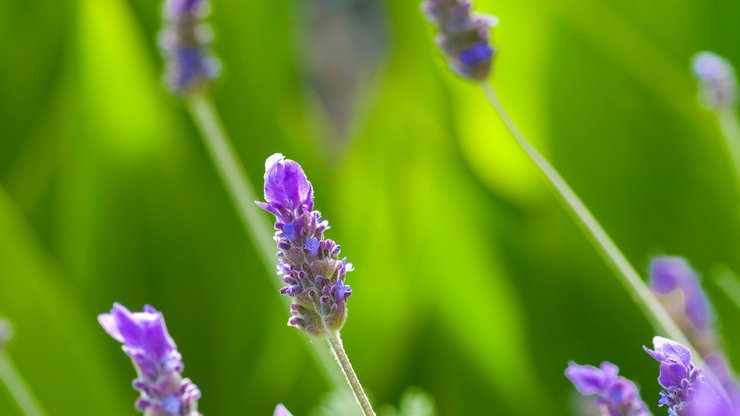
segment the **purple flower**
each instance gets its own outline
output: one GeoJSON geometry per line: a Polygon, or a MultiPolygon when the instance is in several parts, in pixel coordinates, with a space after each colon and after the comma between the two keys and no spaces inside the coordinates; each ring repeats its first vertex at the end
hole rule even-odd
{"type": "Polygon", "coordinates": [[[565,373],[580,393],[587,396],[597,395],[597,404],[605,415],[616,416],[646,416],[650,415],[646,405],[641,399],[636,386],[630,381],[618,375],[618,366],[608,362],[602,362],[599,368],[588,365],[579,365],[571,361],[565,373]]]}
{"type": "MultiPolygon", "coordinates": [[[[650,266],[651,286],[654,292],[660,295],[668,295],[675,291],[682,291],[684,312],[685,316],[693,326],[695,331],[703,331],[709,329],[712,319],[709,303],[700,285],[699,278],[686,261],[680,257],[665,256],[653,259],[650,266]]],[[[678,323],[686,319],[676,319],[682,317],[674,316],[678,323]]],[[[676,309],[666,305],[670,309],[676,309]]]]}
{"type": "Polygon", "coordinates": [[[718,346],[717,337],[712,324],[714,319],[709,302],[700,285],[699,277],[684,259],[679,257],[660,257],[653,260],[651,264],[651,287],[671,315],[704,359],[706,363],[726,390],[740,396],[740,389],[725,360],[724,355],[718,346]]]}
{"type": "Polygon", "coordinates": [[[104,330],[116,340],[122,343],[124,352],[132,359],[139,376],[132,385],[141,393],[136,405],[137,410],[152,416],[163,416],[167,415],[188,416],[200,415],[197,410],[197,402],[201,394],[197,386],[188,379],[183,379],[181,375],[183,368],[182,360],[174,342],[167,331],[162,314],[149,305],[145,306],[142,312],[131,312],[122,305],[115,303],[110,313],[99,315],[98,320],[104,330]]]}
{"type": "Polygon", "coordinates": [[[171,91],[183,95],[204,89],[218,75],[219,69],[218,61],[211,55],[208,45],[211,40],[207,29],[202,23],[206,10],[207,0],[167,0],[164,7],[163,16],[166,23],[160,38],[160,48],[166,61],[166,82],[171,91]]]}
{"type": "Polygon", "coordinates": [[[322,220],[320,212],[314,210],[313,189],[300,165],[294,161],[287,159],[281,154],[274,154],[267,159],[266,164],[264,191],[265,202],[256,202],[258,206],[276,216],[274,239],[277,243],[279,260],[278,271],[287,285],[281,289],[281,293],[292,297],[291,314],[288,324],[315,335],[322,335],[330,331],[338,331],[344,324],[346,317],[346,301],[351,293],[350,287],[344,284],[346,273],[353,270],[351,263],[339,258],[340,248],[335,242],[324,237],[324,233],[329,227],[327,221],[322,220]]]}
{"type": "Polygon", "coordinates": [[[737,103],[737,82],[734,70],[731,64],[726,59],[711,52],[704,51],[697,54],[692,61],[692,69],[700,85],[700,95],[706,107],[713,110],[728,110],[733,108],[737,103]]]}
{"type": "Polygon", "coordinates": [[[283,404],[278,404],[275,409],[274,414],[273,416],[292,416],[292,415],[283,404]]]}
{"type": "Polygon", "coordinates": [[[643,347],[646,352],[660,363],[659,384],[665,389],[660,394],[659,406],[668,406],[669,415],[682,415],[693,401],[697,389],[705,384],[701,370],[695,367],[691,360],[691,353],[688,348],[679,343],[656,335],[653,340],[654,350],[643,347]]]}
{"type": "Polygon", "coordinates": [[[489,30],[497,24],[496,17],[471,13],[472,6],[469,0],[426,0],[422,7],[429,19],[433,21],[438,27],[439,33],[436,41],[446,54],[453,69],[462,76],[479,81],[485,80],[490,73],[495,50],[489,43],[489,30]]]}

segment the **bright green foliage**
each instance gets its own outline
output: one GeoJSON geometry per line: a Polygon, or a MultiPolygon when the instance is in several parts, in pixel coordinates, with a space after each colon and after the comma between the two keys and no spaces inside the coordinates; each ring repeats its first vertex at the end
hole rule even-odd
{"type": "MultiPolygon", "coordinates": [[[[619,358],[621,373],[643,385],[643,398],[657,397],[652,362],[633,346],[645,344],[654,336],[648,323],[504,131],[476,85],[455,78],[433,44],[432,32],[415,1],[382,0],[383,58],[359,77],[346,136],[339,134],[306,75],[311,3],[307,1],[213,0],[214,49],[225,67],[213,97],[249,175],[259,184],[266,157],[279,151],[301,162],[332,225],[331,234],[356,267],[349,282],[354,290],[342,338],[358,375],[375,403],[399,403],[408,386],[417,386],[433,397],[436,414],[569,415],[572,390],[561,371],[570,359],[585,363],[619,358]]],[[[244,231],[183,105],[161,86],[162,64],[156,44],[161,4],[152,0],[1,0],[0,11],[0,314],[13,322],[15,333],[8,350],[51,415],[132,415],[135,393],[129,384],[134,372],[97,324],[96,317],[116,300],[137,309],[148,302],[166,313],[169,328],[186,363],[186,372],[204,392],[199,407],[205,415],[270,414],[279,401],[299,416],[320,405],[315,400],[330,390],[295,330],[285,327],[288,313],[244,231]],[[81,396],[89,408],[79,410],[81,396]]],[[[492,80],[514,120],[561,172],[637,268],[645,271],[652,254],[684,255],[706,277],[720,264],[740,272],[740,226],[734,180],[715,121],[698,103],[687,61],[698,50],[714,50],[740,67],[740,4],[733,0],[659,2],[588,0],[477,0],[475,5],[501,19],[492,38],[498,49],[492,80]]],[[[705,288],[715,304],[730,360],[740,361],[740,311],[712,279],[706,279],[705,288]]],[[[0,393],[0,415],[15,415],[11,402],[0,393]]]]}

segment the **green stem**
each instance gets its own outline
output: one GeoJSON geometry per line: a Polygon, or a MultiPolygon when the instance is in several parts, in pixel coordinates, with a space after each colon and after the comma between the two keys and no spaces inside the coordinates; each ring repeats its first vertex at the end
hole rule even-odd
{"type": "Polygon", "coordinates": [[[709,367],[705,365],[700,355],[663,307],[624,255],[577,195],[551,164],[533,148],[508,116],[490,84],[482,83],[483,88],[489,100],[513,137],[519,145],[544,176],[591,241],[606,262],[614,271],[630,295],[651,322],[656,331],[688,347],[692,352],[694,363],[703,369],[718,390],[727,400],[727,393],[709,367]]]}
{"type": "Polygon", "coordinates": [[[365,392],[361,385],[357,376],[345,351],[340,337],[339,332],[327,332],[326,339],[338,363],[342,369],[346,378],[347,382],[350,386],[355,396],[356,401],[362,409],[365,416],[374,416],[375,413],[365,392]]]}
{"type": "MultiPolygon", "coordinates": [[[[260,217],[261,213],[255,203],[257,198],[253,191],[252,185],[242,166],[219,118],[217,111],[209,99],[201,95],[196,95],[187,101],[188,108],[199,130],[214,164],[237,210],[244,227],[259,252],[261,260],[269,272],[274,274],[277,259],[270,226],[260,217]]],[[[335,385],[338,390],[348,394],[343,378],[325,349],[310,341],[305,334],[304,339],[309,348],[314,351],[313,355],[328,380],[335,385]]],[[[270,278],[278,291],[281,286],[280,280],[274,278],[270,278]]],[[[283,304],[288,308],[289,302],[288,297],[280,296],[283,300],[283,304]]]]}
{"type": "Polygon", "coordinates": [[[0,350],[0,380],[6,387],[11,396],[15,401],[18,407],[25,416],[45,416],[46,412],[44,411],[15,366],[5,351],[0,350]]]}
{"type": "Polygon", "coordinates": [[[718,110],[716,114],[719,122],[720,129],[724,138],[727,151],[734,168],[735,176],[735,181],[738,193],[740,193],[740,127],[736,113],[736,109],[734,107],[728,109],[718,110]]]}

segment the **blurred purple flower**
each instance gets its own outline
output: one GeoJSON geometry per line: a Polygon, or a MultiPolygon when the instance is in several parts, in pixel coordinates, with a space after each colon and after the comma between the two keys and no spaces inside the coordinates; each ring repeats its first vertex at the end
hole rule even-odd
{"type": "Polygon", "coordinates": [[[677,290],[683,293],[684,313],[696,330],[703,331],[710,328],[712,318],[709,303],[701,288],[698,276],[684,259],[680,257],[666,256],[654,258],[651,263],[650,271],[651,281],[651,286],[654,292],[660,295],[667,295],[677,290]]]}
{"type": "Polygon", "coordinates": [[[428,17],[437,25],[439,31],[437,42],[447,56],[453,69],[462,76],[479,81],[485,80],[490,73],[495,50],[489,43],[489,30],[497,24],[497,19],[491,16],[472,13],[472,6],[470,0],[426,0],[422,6],[428,17]]]}
{"type": "Polygon", "coordinates": [[[183,366],[182,360],[174,342],[167,331],[162,314],[149,305],[145,306],[142,312],[131,312],[122,305],[115,303],[110,313],[99,315],[98,320],[104,330],[116,340],[123,344],[122,350],[132,359],[139,377],[132,384],[141,394],[136,404],[136,409],[149,416],[162,416],[166,415],[189,416],[200,415],[197,410],[197,402],[201,394],[197,386],[189,380],[181,377],[183,366]]]}
{"type": "Polygon", "coordinates": [[[281,288],[281,293],[292,297],[290,325],[315,335],[321,335],[329,331],[338,331],[346,320],[346,300],[352,293],[350,287],[344,284],[346,273],[353,270],[351,263],[347,263],[346,258],[339,259],[340,247],[333,241],[324,237],[324,233],[329,227],[327,221],[322,220],[320,212],[314,210],[313,189],[300,165],[294,161],[287,159],[281,154],[274,154],[266,160],[264,195],[266,202],[256,202],[259,207],[275,215],[275,240],[280,251],[278,270],[287,286],[281,288]]]}
{"type": "Polygon", "coordinates": [[[652,290],[659,295],[660,300],[688,338],[698,351],[724,388],[729,392],[740,396],[740,390],[732,373],[716,340],[717,336],[713,326],[714,318],[709,301],[701,287],[699,277],[685,260],[680,257],[665,256],[653,259],[650,272],[652,290]]]}
{"type": "Polygon", "coordinates": [[[282,403],[276,406],[273,416],[292,416],[292,415],[282,403]]]}
{"type": "Polygon", "coordinates": [[[571,361],[565,373],[580,393],[587,396],[597,395],[597,404],[605,415],[614,416],[646,416],[650,415],[646,405],[641,399],[636,386],[630,381],[618,375],[618,366],[608,362],[602,362],[599,368],[588,365],[579,365],[571,361]]]}
{"type": "Polygon", "coordinates": [[[692,68],[700,86],[700,95],[706,107],[713,110],[728,110],[734,108],[737,103],[737,81],[734,70],[729,61],[722,57],[711,52],[703,51],[695,55],[692,61],[692,68]]]}
{"type": "Polygon", "coordinates": [[[202,23],[207,7],[207,0],[167,0],[164,7],[163,15],[165,22],[165,26],[160,36],[160,48],[166,61],[166,82],[171,91],[184,95],[207,87],[210,83],[219,73],[219,65],[217,60],[212,56],[208,46],[210,42],[209,29],[202,23]]]}

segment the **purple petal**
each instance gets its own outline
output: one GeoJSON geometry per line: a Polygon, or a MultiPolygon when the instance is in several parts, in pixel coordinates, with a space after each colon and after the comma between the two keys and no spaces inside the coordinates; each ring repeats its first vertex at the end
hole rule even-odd
{"type": "Polygon", "coordinates": [[[292,415],[283,404],[278,404],[275,409],[274,414],[273,416],[292,416],[292,415]]]}

